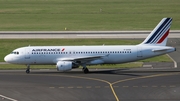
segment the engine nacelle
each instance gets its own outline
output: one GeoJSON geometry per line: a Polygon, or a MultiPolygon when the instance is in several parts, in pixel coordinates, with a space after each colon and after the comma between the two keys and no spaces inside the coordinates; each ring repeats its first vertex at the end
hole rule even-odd
{"type": "Polygon", "coordinates": [[[80,66],[70,61],[58,61],[56,66],[58,71],[68,71],[74,68],[78,68],[80,66]]]}

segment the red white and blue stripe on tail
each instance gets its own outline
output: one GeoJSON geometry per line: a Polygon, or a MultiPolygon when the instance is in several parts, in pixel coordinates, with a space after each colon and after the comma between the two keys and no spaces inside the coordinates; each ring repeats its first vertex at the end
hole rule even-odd
{"type": "Polygon", "coordinates": [[[165,46],[167,42],[167,37],[169,33],[170,27],[172,22],[172,18],[163,18],[159,23],[149,35],[141,44],[146,45],[156,45],[165,46]]]}

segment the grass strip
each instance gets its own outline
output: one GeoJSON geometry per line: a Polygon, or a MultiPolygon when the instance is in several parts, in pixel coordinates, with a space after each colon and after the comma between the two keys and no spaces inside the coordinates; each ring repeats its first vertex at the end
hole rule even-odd
{"type": "Polygon", "coordinates": [[[66,29],[72,31],[85,31],[90,30],[88,31],[95,30],[93,31],[102,30],[143,30],[149,30],[153,29],[160,20],[165,17],[173,17],[173,25],[171,29],[176,30],[180,29],[180,5],[179,0],[145,0],[147,1],[141,0],[0,0],[0,30],[3,31],[61,31],[66,29]]]}

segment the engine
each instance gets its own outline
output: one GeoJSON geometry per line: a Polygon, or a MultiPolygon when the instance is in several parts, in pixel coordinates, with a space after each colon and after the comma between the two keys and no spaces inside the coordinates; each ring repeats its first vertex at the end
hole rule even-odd
{"type": "Polygon", "coordinates": [[[56,66],[58,71],[68,71],[74,68],[78,68],[79,66],[79,65],[70,61],[58,61],[56,66]]]}

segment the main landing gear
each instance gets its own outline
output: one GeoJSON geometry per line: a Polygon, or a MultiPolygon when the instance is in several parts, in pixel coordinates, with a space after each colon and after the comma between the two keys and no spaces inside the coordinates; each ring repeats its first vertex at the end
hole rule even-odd
{"type": "Polygon", "coordinates": [[[30,65],[27,65],[26,73],[29,74],[30,72],[30,65]]]}
{"type": "Polygon", "coordinates": [[[85,66],[83,66],[83,69],[82,69],[85,74],[89,73],[89,71],[87,67],[85,66]]]}

